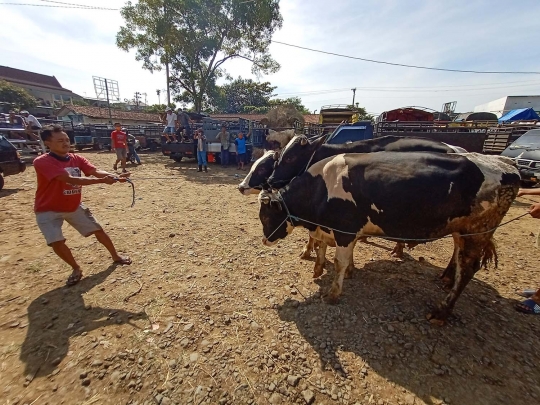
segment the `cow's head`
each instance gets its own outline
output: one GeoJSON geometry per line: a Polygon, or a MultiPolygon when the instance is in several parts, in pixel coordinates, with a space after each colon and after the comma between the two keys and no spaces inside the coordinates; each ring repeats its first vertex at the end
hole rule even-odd
{"type": "Polygon", "coordinates": [[[269,188],[267,181],[273,170],[274,162],[274,151],[266,151],[263,156],[253,163],[250,171],[238,187],[239,191],[244,195],[257,194],[264,188],[269,188]]]}
{"type": "Polygon", "coordinates": [[[260,208],[259,217],[263,226],[263,232],[264,236],[263,240],[263,244],[267,246],[271,246],[278,242],[280,239],[284,239],[288,234],[292,232],[293,227],[288,218],[286,210],[283,206],[283,202],[278,194],[267,191],[262,191],[259,195],[260,208]]]}
{"type": "Polygon", "coordinates": [[[310,142],[305,135],[300,135],[294,137],[286,146],[281,153],[275,164],[273,174],[267,179],[270,186],[277,189],[281,188],[288,184],[293,178],[301,174],[305,171],[310,160],[316,149],[321,145],[324,140],[318,140],[314,142],[310,142]]]}

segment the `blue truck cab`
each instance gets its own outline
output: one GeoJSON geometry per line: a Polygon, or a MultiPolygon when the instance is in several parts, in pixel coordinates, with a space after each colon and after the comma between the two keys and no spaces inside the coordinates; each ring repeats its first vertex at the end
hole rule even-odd
{"type": "Polygon", "coordinates": [[[372,139],[374,130],[373,125],[371,121],[360,121],[350,124],[343,124],[336,128],[332,134],[328,138],[326,143],[333,144],[343,144],[363,140],[372,139]]]}

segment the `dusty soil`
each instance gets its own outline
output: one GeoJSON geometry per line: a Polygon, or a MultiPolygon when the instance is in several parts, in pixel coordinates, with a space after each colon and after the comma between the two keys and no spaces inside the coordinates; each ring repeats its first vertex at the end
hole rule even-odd
{"type": "MultiPolygon", "coordinates": [[[[87,277],[74,288],[63,287],[70,270],[47,248],[34,220],[32,205],[36,182],[32,166],[23,174],[7,178],[0,199],[0,404],[284,404],[288,403],[345,404],[530,404],[540,402],[540,317],[515,313],[516,289],[540,286],[540,252],[533,247],[540,222],[527,217],[506,226],[496,233],[500,258],[499,268],[480,272],[462,295],[447,326],[437,327],[425,321],[426,312],[445,295],[438,277],[451,255],[451,242],[446,240],[417,247],[402,262],[390,258],[391,243],[373,239],[371,244],[360,244],[354,253],[357,270],[352,280],[345,280],[343,300],[336,306],[325,305],[320,298],[321,291],[329,287],[333,273],[333,251],[329,248],[326,272],[320,280],[311,279],[312,262],[299,260],[298,255],[307,238],[305,231],[299,230],[272,250],[262,246],[256,199],[238,194],[236,170],[210,165],[210,173],[197,173],[195,162],[175,163],[157,154],[142,155],[144,166],[132,168],[137,194],[136,206],[130,209],[131,189],[125,184],[88,186],[83,198],[120,249],[134,258],[131,266],[113,267],[103,248],[92,238],[83,238],[67,225],[64,232],[87,277]]],[[[103,168],[110,168],[113,158],[111,154],[83,153],[103,168]]],[[[507,218],[524,213],[531,201],[518,198],[507,218]]]]}

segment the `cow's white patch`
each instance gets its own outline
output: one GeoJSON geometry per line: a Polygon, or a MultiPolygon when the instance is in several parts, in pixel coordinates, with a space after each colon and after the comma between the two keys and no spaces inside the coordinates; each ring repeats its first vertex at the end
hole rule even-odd
{"type": "Polygon", "coordinates": [[[340,154],[331,159],[323,165],[317,164],[310,167],[308,171],[315,177],[321,175],[325,182],[328,194],[328,202],[331,198],[335,198],[353,202],[356,206],[356,204],[351,193],[344,190],[343,185],[343,178],[348,178],[348,167],[345,160],[345,154],[340,154]]]}
{"type": "Polygon", "coordinates": [[[476,164],[483,174],[485,179],[480,189],[477,194],[477,199],[482,202],[482,207],[486,210],[484,203],[492,204],[496,202],[497,193],[494,192],[500,187],[503,173],[520,175],[517,169],[513,164],[513,161],[507,157],[483,155],[476,153],[464,153],[459,155],[461,155],[465,157],[475,164],[476,164]]]}
{"type": "Polygon", "coordinates": [[[463,148],[458,146],[452,145],[442,142],[441,143],[449,147],[456,153],[467,153],[467,150],[463,148]]]}
{"type": "Polygon", "coordinates": [[[261,161],[268,157],[275,152],[273,151],[266,151],[263,155],[263,156],[256,160],[251,167],[250,171],[239,185],[238,188],[242,188],[244,189],[243,194],[246,195],[254,194],[258,194],[260,192],[257,190],[252,190],[249,185],[249,183],[253,174],[257,168],[261,161]]]}
{"type": "Polygon", "coordinates": [[[450,185],[448,192],[448,195],[450,195],[454,184],[455,183],[451,182],[450,185]]]}
{"type": "Polygon", "coordinates": [[[371,220],[369,216],[367,218],[367,222],[361,229],[359,233],[361,235],[385,235],[385,232],[378,226],[374,224],[371,220]]]}
{"type": "Polygon", "coordinates": [[[370,208],[372,209],[372,210],[377,212],[378,213],[382,212],[382,210],[379,210],[373,202],[370,208]]]}

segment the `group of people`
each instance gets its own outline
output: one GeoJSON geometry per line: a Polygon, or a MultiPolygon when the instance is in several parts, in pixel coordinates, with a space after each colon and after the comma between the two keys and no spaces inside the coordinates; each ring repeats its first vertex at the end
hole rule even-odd
{"type": "Polygon", "coordinates": [[[189,124],[189,117],[180,107],[176,113],[169,107],[167,107],[164,121],[165,127],[163,131],[167,143],[171,143],[171,137],[173,142],[178,142],[177,137],[191,137],[191,128],[189,124]]]}
{"type": "MultiPolygon", "coordinates": [[[[13,129],[24,129],[25,131],[23,134],[30,140],[34,141],[39,139],[37,135],[34,131],[38,131],[43,127],[40,123],[37,118],[25,110],[20,111],[18,115],[14,110],[10,110],[8,117],[8,122],[13,129]]],[[[20,139],[24,138],[21,133],[14,132],[9,135],[16,139],[20,139]]]]}

